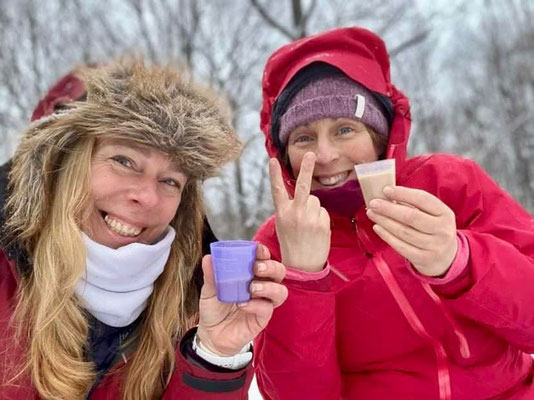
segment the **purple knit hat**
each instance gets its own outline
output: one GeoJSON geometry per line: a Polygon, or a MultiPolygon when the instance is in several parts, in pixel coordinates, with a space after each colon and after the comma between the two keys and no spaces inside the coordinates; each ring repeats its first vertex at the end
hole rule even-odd
{"type": "Polygon", "coordinates": [[[287,143],[289,135],[296,127],[324,118],[346,118],[360,121],[371,128],[380,135],[387,139],[389,134],[388,120],[381,110],[381,106],[371,92],[362,85],[343,75],[339,74],[320,77],[311,81],[301,89],[297,93],[289,103],[286,111],[280,119],[279,140],[284,147],[287,143]]]}

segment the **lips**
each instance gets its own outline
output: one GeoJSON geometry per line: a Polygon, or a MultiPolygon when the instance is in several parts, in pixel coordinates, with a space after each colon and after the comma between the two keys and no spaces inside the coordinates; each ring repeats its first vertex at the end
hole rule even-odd
{"type": "Polygon", "coordinates": [[[343,172],[335,175],[323,176],[317,176],[313,178],[321,185],[327,187],[333,187],[338,185],[346,180],[349,176],[351,172],[352,171],[345,171],[343,172]]]}
{"type": "Polygon", "coordinates": [[[103,218],[105,222],[109,229],[118,234],[122,236],[129,237],[136,237],[142,232],[144,228],[130,224],[118,218],[113,216],[113,217],[106,213],[103,213],[103,218]]]}

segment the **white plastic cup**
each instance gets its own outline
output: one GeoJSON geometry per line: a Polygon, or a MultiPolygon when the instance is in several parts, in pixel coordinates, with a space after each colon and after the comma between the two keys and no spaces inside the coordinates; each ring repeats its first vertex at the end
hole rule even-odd
{"type": "Polygon", "coordinates": [[[395,173],[395,159],[386,159],[369,163],[355,165],[355,169],[365,201],[366,207],[369,207],[369,203],[372,199],[379,198],[386,199],[383,193],[384,186],[393,186],[396,184],[395,173]]]}

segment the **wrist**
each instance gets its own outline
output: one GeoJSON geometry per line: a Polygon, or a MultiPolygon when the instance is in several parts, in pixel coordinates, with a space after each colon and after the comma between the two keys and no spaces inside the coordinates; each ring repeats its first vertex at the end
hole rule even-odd
{"type": "Polygon", "coordinates": [[[230,354],[219,351],[213,344],[209,338],[206,332],[199,326],[197,330],[196,336],[195,340],[197,344],[201,344],[202,348],[206,350],[214,355],[221,357],[230,357],[235,354],[230,354]]]}
{"type": "Polygon", "coordinates": [[[296,263],[290,263],[292,262],[287,263],[282,260],[282,264],[288,268],[310,273],[318,273],[322,271],[326,268],[328,262],[324,261],[323,262],[318,264],[314,263],[308,264],[303,265],[303,264],[298,262],[296,263]]]}
{"type": "Polygon", "coordinates": [[[445,277],[448,273],[456,257],[459,248],[458,241],[457,237],[455,237],[453,242],[448,251],[441,259],[441,264],[431,266],[430,268],[422,266],[414,266],[421,274],[434,279],[439,279],[445,277]]]}
{"type": "Polygon", "coordinates": [[[459,231],[457,233],[458,246],[456,255],[452,263],[446,271],[441,275],[432,277],[421,274],[415,268],[411,269],[419,278],[424,280],[428,283],[434,285],[445,285],[455,280],[464,275],[468,265],[469,255],[469,246],[466,238],[464,234],[459,231]]]}
{"type": "Polygon", "coordinates": [[[234,370],[243,368],[250,363],[252,359],[251,342],[250,342],[242,348],[240,352],[232,356],[222,356],[213,353],[209,350],[201,343],[197,333],[193,340],[192,350],[200,357],[204,360],[213,365],[234,370]]]}
{"type": "Polygon", "coordinates": [[[439,279],[447,275],[450,265],[445,269],[442,266],[433,268],[424,267],[413,264],[412,265],[413,267],[416,272],[421,275],[425,277],[435,279],[439,279]]]}
{"type": "Polygon", "coordinates": [[[310,272],[286,267],[286,272],[285,279],[296,281],[306,282],[323,280],[327,276],[329,275],[330,271],[332,271],[342,278],[343,280],[347,281],[349,280],[345,277],[338,271],[331,267],[330,263],[326,263],[325,267],[321,271],[317,272],[310,272]]]}

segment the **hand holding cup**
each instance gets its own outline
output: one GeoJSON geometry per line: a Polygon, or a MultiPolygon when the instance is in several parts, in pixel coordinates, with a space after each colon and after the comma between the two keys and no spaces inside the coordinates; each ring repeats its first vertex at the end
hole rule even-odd
{"type": "Polygon", "coordinates": [[[367,212],[368,217],[376,224],[372,227],[380,237],[401,255],[408,259],[413,266],[422,274],[428,276],[440,276],[447,272],[456,255],[457,249],[457,238],[455,214],[445,203],[435,196],[423,190],[399,186],[387,186],[383,192],[387,200],[381,199],[373,199],[367,212]]]}
{"type": "MultiPolygon", "coordinates": [[[[245,345],[251,341],[265,328],[271,317],[274,309],[283,303],[288,295],[287,288],[281,283],[285,275],[285,267],[280,263],[271,259],[270,251],[262,244],[257,244],[255,256],[256,260],[252,265],[253,279],[249,286],[250,299],[242,303],[232,303],[219,301],[217,297],[217,291],[213,266],[213,259],[211,255],[204,256],[202,263],[204,275],[204,284],[201,291],[199,307],[199,323],[197,335],[203,346],[213,353],[223,356],[232,356],[238,353],[245,345]]],[[[239,291],[230,291],[230,296],[243,294],[240,288],[239,291]]],[[[229,301],[228,292],[224,291],[219,294],[229,301]]],[[[248,297],[249,293],[247,291],[244,295],[248,297]]]]}

